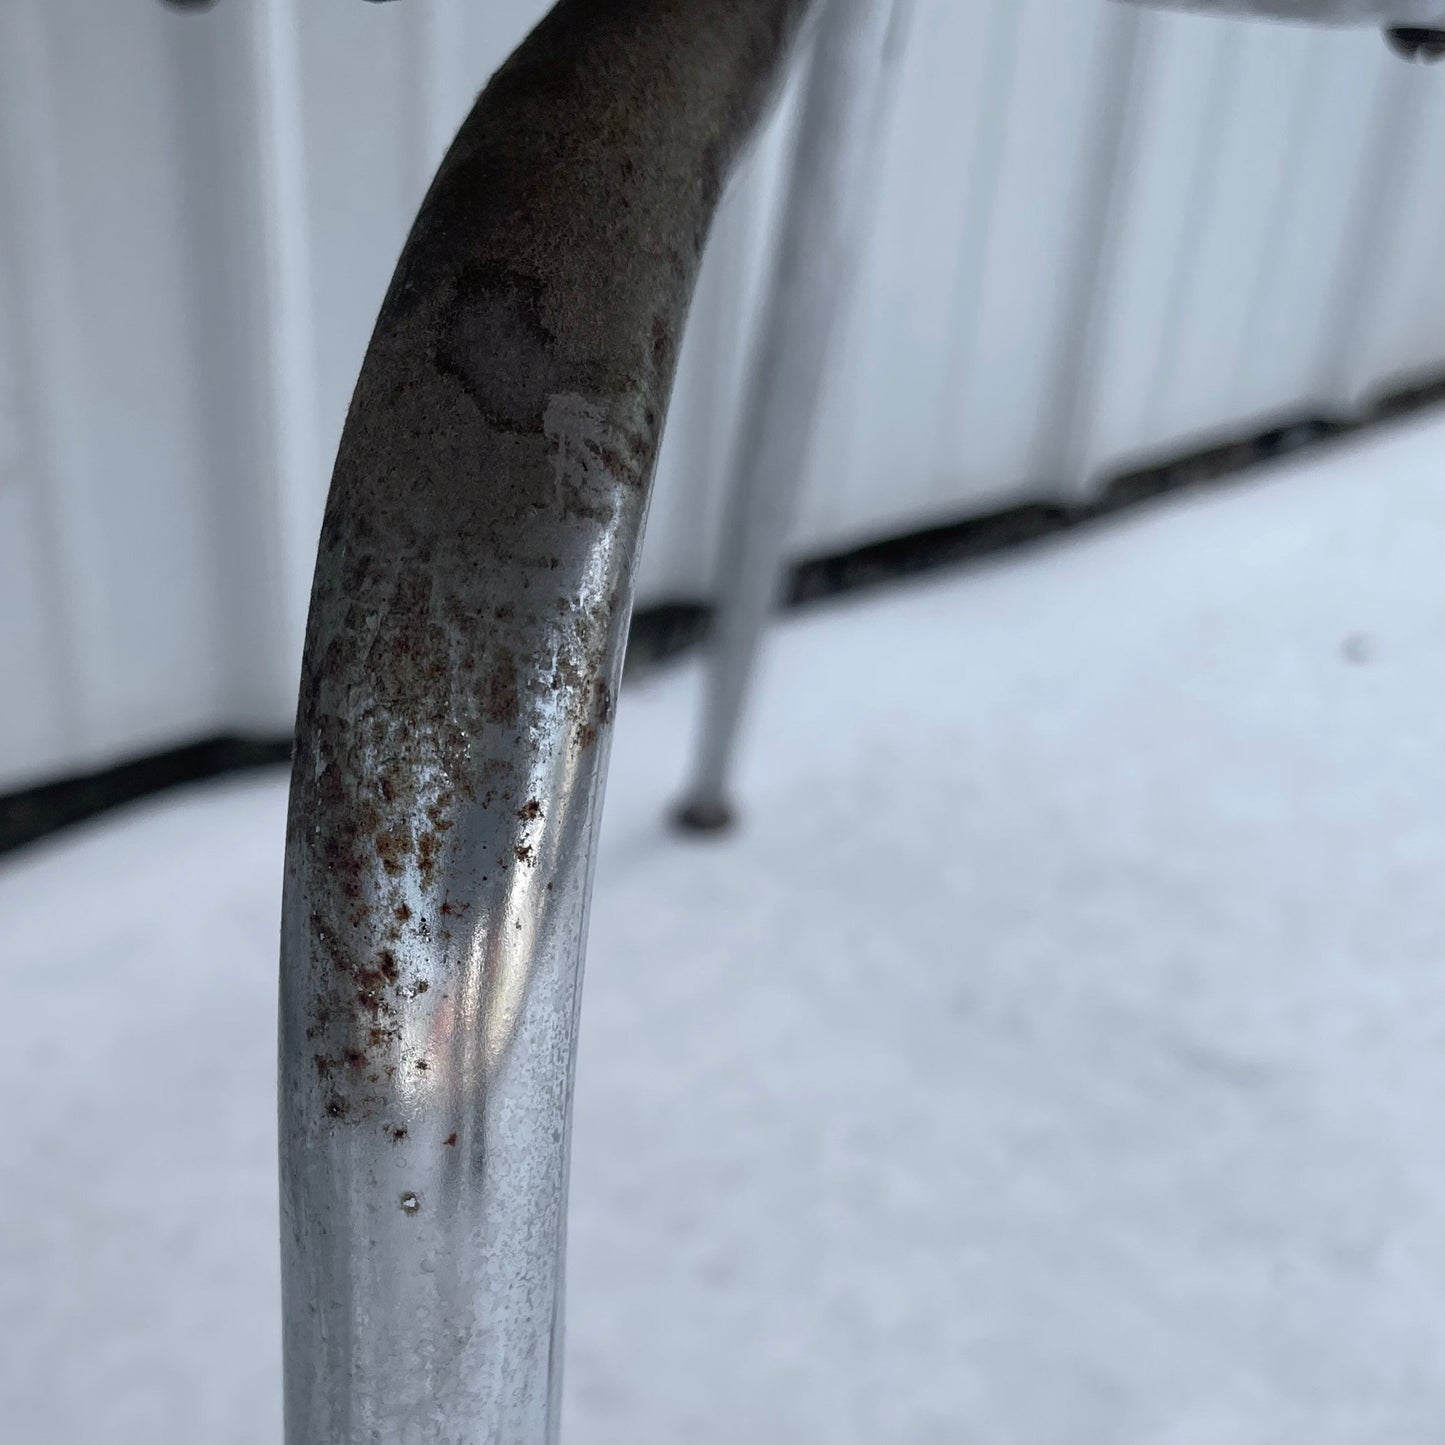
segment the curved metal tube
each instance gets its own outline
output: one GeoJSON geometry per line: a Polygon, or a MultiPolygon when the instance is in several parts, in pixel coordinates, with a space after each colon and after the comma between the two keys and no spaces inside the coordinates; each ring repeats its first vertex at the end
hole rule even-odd
{"type": "Polygon", "coordinates": [[[759,116],[808,0],[563,0],[491,81],[444,160],[400,259],[364,362],[337,459],[318,556],[304,658],[288,824],[281,960],[280,1100],[286,1438],[294,1445],[552,1441],[559,1401],[565,1203],[573,1055],[592,861],[636,555],[681,330],[710,219],[731,162],[759,116]]]}

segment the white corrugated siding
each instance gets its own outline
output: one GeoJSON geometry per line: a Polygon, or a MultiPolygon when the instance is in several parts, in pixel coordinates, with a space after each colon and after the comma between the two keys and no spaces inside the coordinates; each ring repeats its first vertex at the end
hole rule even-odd
{"type": "MultiPolygon", "coordinates": [[[[477,88],[543,10],[539,0],[415,0],[379,8],[350,0],[228,0],[203,14],[175,14],[152,0],[5,0],[0,18],[0,787],[223,728],[288,724],[314,544],[329,466],[370,324],[427,177],[477,88]]],[[[794,541],[799,552],[829,549],[1029,497],[1078,496],[1119,468],[1297,408],[1346,411],[1377,391],[1445,364],[1445,73],[1392,60],[1378,36],[1138,12],[1097,0],[919,0],[872,206],[858,294],[843,322],[794,541]]],[[[781,173],[786,102],[729,196],[716,227],[684,350],[640,575],[640,601],[705,597],[735,405],[781,173]]]]}

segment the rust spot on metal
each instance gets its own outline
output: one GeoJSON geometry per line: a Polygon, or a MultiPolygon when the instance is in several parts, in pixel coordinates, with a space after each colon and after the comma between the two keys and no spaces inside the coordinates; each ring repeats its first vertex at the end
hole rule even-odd
{"type": "Polygon", "coordinates": [[[579,729],[578,738],[580,745],[584,750],[594,745],[602,730],[612,718],[613,708],[610,687],[605,679],[599,677],[594,684],[590,719],[579,729]]]}
{"type": "Polygon", "coordinates": [[[483,714],[487,721],[504,727],[520,714],[519,682],[516,662],[510,653],[503,651],[493,662],[491,671],[485,683],[483,695],[483,714]]]}
{"type": "Polygon", "coordinates": [[[434,882],[440,844],[439,834],[435,831],[422,834],[417,843],[417,871],[423,887],[428,889],[434,882]]]}
{"type": "MultiPolygon", "coordinates": [[[[385,300],[340,447],[320,548],[298,717],[288,849],[291,938],[307,937],[289,986],[305,978],[305,1080],[331,1117],[394,1127],[395,1103],[379,1085],[397,1068],[428,1069],[401,1044],[428,1008],[407,1009],[430,985],[415,975],[429,971],[469,906],[443,896],[490,884],[474,870],[539,866],[554,850],[531,825],[545,816],[533,780],[597,743],[614,716],[610,677],[629,590],[625,557],[636,538],[700,246],[734,148],[730,139],[703,150],[702,135],[742,133],[751,101],[714,101],[676,134],[687,164],[660,163],[652,146],[609,175],[606,207],[588,188],[592,161],[554,150],[550,119],[542,129],[544,166],[574,167],[584,186],[547,189],[532,166],[513,180],[496,156],[530,140],[479,115],[487,143],[458,153],[427,203],[385,300]],[[471,853],[468,809],[498,807],[489,857],[471,853]],[[454,842],[462,834],[465,882],[447,876],[454,842]]],[[[749,30],[761,65],[779,37],[749,30]]],[[[730,6],[717,6],[717,26],[731,34],[730,6]]],[[[477,911],[499,891],[484,888],[477,911]]]]}
{"type": "Polygon", "coordinates": [[[411,840],[409,832],[404,829],[384,830],[377,834],[374,841],[377,853],[387,874],[391,876],[401,875],[405,865],[405,860],[411,849],[411,840]]]}
{"type": "Polygon", "coordinates": [[[457,1145],[458,1136],[456,1132],[452,1132],[444,1141],[444,1145],[453,1147],[457,1145]]]}

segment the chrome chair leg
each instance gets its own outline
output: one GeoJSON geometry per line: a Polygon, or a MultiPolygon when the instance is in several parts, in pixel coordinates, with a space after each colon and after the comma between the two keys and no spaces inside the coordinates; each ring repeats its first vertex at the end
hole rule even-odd
{"type": "Polygon", "coordinates": [[[581,968],[608,744],[639,541],[683,323],[709,222],[730,165],[772,91],[808,0],[562,0],[492,80],[444,159],[401,256],[362,367],[336,463],[317,560],[303,667],[287,834],[281,956],[279,1093],[286,1439],[293,1445],[528,1445],[557,1437],[569,1118],[581,968]]]}
{"type": "Polygon", "coordinates": [[[807,73],[769,285],[738,429],[724,523],[700,724],[690,783],[674,818],[685,829],[704,832],[728,827],[733,817],[729,786],[737,735],[766,619],[779,597],[786,553],[838,317],[846,307],[866,215],[873,160],[895,78],[911,0],[825,0],[807,73]]]}

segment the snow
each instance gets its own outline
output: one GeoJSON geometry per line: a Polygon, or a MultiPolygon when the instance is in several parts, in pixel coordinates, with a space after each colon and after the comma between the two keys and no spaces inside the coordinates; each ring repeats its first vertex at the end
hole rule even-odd
{"type": "MultiPolygon", "coordinates": [[[[1440,885],[1445,854],[1445,599],[1441,590],[1445,418],[1412,422],[964,573],[790,617],[774,631],[745,749],[741,830],[724,839],[680,840],[660,822],[681,780],[697,683],[691,664],[628,689],[620,709],[594,910],[577,1090],[564,1435],[570,1445],[902,1442],[1055,1445],[1437,1445],[1445,1436],[1445,1002],[1440,885]]],[[[22,1445],[214,1445],[279,1439],[273,1084],[274,963],[285,779],[271,774],[152,800],[0,864],[0,950],[8,996],[6,1188],[0,1210],[0,1439],[22,1445]]]]}

